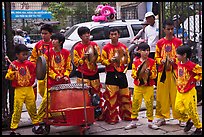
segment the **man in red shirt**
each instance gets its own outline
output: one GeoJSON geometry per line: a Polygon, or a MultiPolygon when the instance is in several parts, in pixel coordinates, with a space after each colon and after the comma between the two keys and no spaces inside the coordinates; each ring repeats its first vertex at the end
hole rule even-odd
{"type": "MultiPolygon", "coordinates": [[[[44,24],[43,26],[42,24],[41,30],[40,28],[42,38],[43,39],[36,43],[36,44],[32,51],[30,58],[30,61],[34,63],[35,65],[39,56],[40,58],[40,56],[46,54],[44,53],[48,50],[48,46],[50,48],[54,47],[52,46],[52,42],[50,38],[52,35],[53,29],[51,25],[49,24],[44,24]]],[[[38,80],[38,86],[37,84],[38,90],[38,92],[41,96],[42,97],[44,96],[45,90],[47,84],[46,80],[47,78],[43,79],[45,80],[38,80]]]]}
{"type": "MultiPolygon", "coordinates": [[[[157,42],[156,46],[155,59],[158,66],[157,90],[156,93],[156,118],[158,118],[157,123],[158,126],[163,126],[161,125],[167,124],[166,123],[165,119],[169,119],[170,117],[170,108],[172,108],[172,112],[173,116],[174,119],[178,119],[179,115],[175,112],[175,108],[176,88],[176,81],[175,72],[177,64],[176,57],[176,48],[182,45],[182,43],[181,39],[175,37],[173,33],[174,25],[172,20],[165,20],[163,23],[163,28],[166,35],[157,42]]],[[[180,122],[180,126],[184,126],[181,121],[180,122]]]]}
{"type": "MultiPolygon", "coordinates": [[[[101,62],[101,58],[100,49],[98,45],[95,42],[91,41],[90,40],[90,29],[86,27],[80,27],[78,30],[78,34],[80,37],[82,41],[76,44],[73,51],[73,61],[78,70],[76,76],[77,74],[77,83],[82,83],[82,75],[84,79],[84,83],[92,87],[90,93],[92,95],[97,94],[100,98],[100,102],[99,106],[102,112],[103,110],[103,105],[102,92],[100,91],[101,87],[99,76],[97,63],[101,62]],[[97,54],[97,58],[95,61],[95,62],[90,61],[87,54],[89,48],[93,48],[91,49],[95,51],[91,51],[94,52],[97,54]]],[[[97,120],[103,120],[102,115],[98,116],[96,116],[97,118],[97,120]]]]}
{"type": "Polygon", "coordinates": [[[117,41],[120,36],[120,31],[116,28],[111,28],[109,32],[109,36],[111,40],[111,42],[105,45],[103,49],[102,50],[102,64],[106,66],[105,70],[106,72],[106,79],[105,83],[106,87],[106,91],[104,92],[105,106],[104,104],[105,110],[104,114],[105,120],[106,122],[110,124],[115,124],[120,121],[119,120],[119,116],[122,120],[131,120],[131,95],[128,87],[128,83],[126,75],[126,70],[128,66],[127,64],[130,62],[130,59],[127,47],[122,43],[117,41]],[[123,57],[127,58],[125,60],[127,61],[122,61],[123,57]],[[127,56],[123,56],[119,55],[122,51],[122,55],[126,55],[127,56]],[[117,107],[119,106],[119,112],[117,108],[117,107]]]}

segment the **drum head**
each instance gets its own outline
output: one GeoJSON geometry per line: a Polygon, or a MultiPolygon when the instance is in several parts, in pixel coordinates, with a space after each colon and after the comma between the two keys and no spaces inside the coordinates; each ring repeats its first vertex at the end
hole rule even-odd
{"type": "Polygon", "coordinates": [[[46,61],[45,57],[41,56],[39,57],[38,57],[36,65],[36,72],[37,80],[43,80],[45,78],[46,74],[46,61]]]}

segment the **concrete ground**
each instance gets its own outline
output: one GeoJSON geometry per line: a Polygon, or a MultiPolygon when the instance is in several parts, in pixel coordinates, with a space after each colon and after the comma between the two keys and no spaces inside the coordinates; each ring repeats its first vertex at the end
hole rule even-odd
{"type": "MultiPolygon", "coordinates": [[[[118,121],[120,122],[114,125],[110,125],[103,121],[96,121],[91,125],[89,130],[87,130],[88,134],[93,135],[190,135],[195,129],[194,125],[190,131],[186,133],[183,131],[183,127],[178,126],[178,120],[174,120],[173,118],[168,119],[167,121],[167,125],[160,127],[160,129],[156,130],[151,129],[147,127],[146,109],[143,101],[141,108],[141,110],[139,113],[139,120],[141,124],[141,125],[134,129],[128,130],[124,130],[124,127],[128,125],[130,121],[118,121]]],[[[31,120],[26,110],[25,105],[23,108],[23,112],[21,116],[21,120],[19,124],[19,129],[18,127],[17,132],[23,135],[34,135],[31,130],[32,127],[31,120]]],[[[51,125],[50,127],[50,131],[49,135],[78,135],[80,134],[79,130],[79,126],[55,126],[51,125]]],[[[128,70],[127,74],[129,85],[129,87],[132,91],[133,87],[133,80],[130,76],[132,72],[128,70]]],[[[202,105],[198,105],[198,113],[200,117],[201,122],[202,120],[202,105]]],[[[105,81],[105,73],[100,73],[100,79],[103,84],[105,81]]],[[[42,99],[38,93],[38,97],[36,103],[37,103],[37,107],[39,106],[42,99]]],[[[2,130],[2,135],[9,135],[10,131],[8,130],[2,130]]],[[[75,83],[76,78],[71,78],[71,83],[75,83]]],[[[154,107],[156,104],[154,100],[154,102],[154,107]]]]}

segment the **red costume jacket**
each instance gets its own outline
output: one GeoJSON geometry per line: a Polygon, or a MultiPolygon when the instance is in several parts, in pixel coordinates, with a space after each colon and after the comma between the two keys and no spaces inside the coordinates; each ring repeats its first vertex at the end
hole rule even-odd
{"type": "Polygon", "coordinates": [[[124,64],[120,64],[120,66],[116,68],[114,67],[114,63],[111,63],[111,58],[114,57],[114,52],[119,49],[122,48],[127,52],[128,58],[128,64],[130,61],[130,56],[129,58],[128,48],[122,43],[120,42],[119,41],[117,46],[113,45],[110,43],[109,43],[106,45],[104,47],[102,51],[102,64],[106,66],[105,71],[108,72],[114,72],[114,68],[115,69],[119,72],[123,72],[125,70],[126,66],[124,64]]]}
{"type": "Polygon", "coordinates": [[[31,86],[33,85],[35,81],[36,73],[35,65],[29,61],[27,60],[23,61],[25,62],[20,62],[16,60],[12,62],[16,67],[17,69],[17,71],[13,71],[11,65],[10,65],[7,73],[5,77],[6,77],[6,79],[12,80],[12,86],[15,87],[26,87],[31,86]]]}
{"type": "Polygon", "coordinates": [[[177,87],[179,92],[182,93],[188,92],[190,90],[194,87],[196,86],[196,81],[198,81],[202,80],[202,68],[201,66],[190,61],[185,62],[187,63],[181,64],[179,61],[178,65],[177,76],[178,76],[177,81],[177,87]]]}

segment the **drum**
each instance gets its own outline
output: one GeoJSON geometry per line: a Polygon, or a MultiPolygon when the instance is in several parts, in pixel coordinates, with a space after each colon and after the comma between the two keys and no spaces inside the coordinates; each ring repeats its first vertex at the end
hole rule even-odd
{"type": "MultiPolygon", "coordinates": [[[[82,84],[72,83],[70,84],[61,84],[51,87],[50,92],[50,110],[53,111],[62,111],[69,108],[84,107],[84,97],[82,84]]],[[[84,85],[84,89],[85,97],[86,106],[90,106],[91,104],[91,96],[89,93],[90,86],[84,85]]]]}

